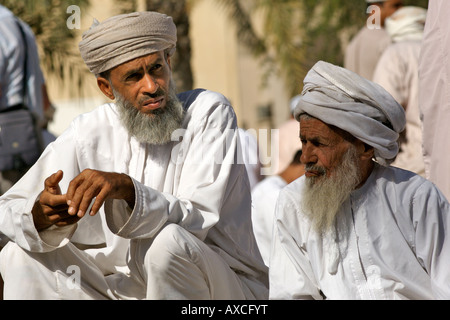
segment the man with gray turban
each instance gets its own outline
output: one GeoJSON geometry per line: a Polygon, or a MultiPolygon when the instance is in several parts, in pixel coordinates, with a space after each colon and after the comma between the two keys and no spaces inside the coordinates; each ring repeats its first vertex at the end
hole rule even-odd
{"type": "Polygon", "coordinates": [[[235,161],[240,147],[235,113],[228,100],[219,93],[199,89],[176,95],[171,71],[171,58],[176,46],[176,29],[171,17],[153,12],[141,12],[115,16],[101,23],[97,22],[85,33],[79,47],[83,58],[93,74],[101,91],[116,103],[109,103],[76,118],[65,132],[49,146],[28,173],[0,199],[0,231],[12,239],[0,254],[0,270],[5,282],[5,299],[268,299],[268,272],[257,247],[251,224],[251,196],[245,165],[235,161]]]}
{"type": "Polygon", "coordinates": [[[281,191],[277,204],[269,273],[271,299],[450,299],[450,239],[447,235],[450,225],[450,205],[438,188],[424,178],[412,172],[390,166],[398,151],[397,138],[405,126],[404,109],[382,87],[348,70],[319,60],[305,77],[302,96],[295,110],[295,117],[300,123],[300,138],[302,142],[302,161],[305,165],[305,175],[291,183],[281,191]]]}

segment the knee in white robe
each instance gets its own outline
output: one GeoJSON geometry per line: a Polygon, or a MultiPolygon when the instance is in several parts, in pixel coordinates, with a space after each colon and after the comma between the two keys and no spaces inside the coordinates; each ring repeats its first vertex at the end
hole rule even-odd
{"type": "Polygon", "coordinates": [[[153,239],[132,241],[129,266],[131,270],[138,269],[138,274],[142,274],[147,284],[147,299],[194,299],[198,300],[205,299],[254,299],[253,295],[238,275],[229,266],[221,256],[202,241],[181,227],[175,224],[169,224],[153,239]]]}
{"type": "Polygon", "coordinates": [[[27,252],[11,241],[0,253],[0,271],[5,281],[4,295],[5,299],[136,299],[220,299],[255,299],[254,289],[249,281],[236,273],[217,252],[180,226],[169,223],[155,238],[134,240],[131,243],[129,259],[130,274],[121,273],[109,275],[104,275],[90,256],[70,243],[53,251],[44,253],[35,253],[27,252]]]}
{"type": "Polygon", "coordinates": [[[13,242],[9,242],[0,252],[0,272],[4,280],[4,299],[44,300],[67,299],[111,299],[115,298],[106,281],[105,277],[89,255],[80,250],[70,243],[63,247],[50,252],[42,253],[28,252],[17,245],[13,242]]]}

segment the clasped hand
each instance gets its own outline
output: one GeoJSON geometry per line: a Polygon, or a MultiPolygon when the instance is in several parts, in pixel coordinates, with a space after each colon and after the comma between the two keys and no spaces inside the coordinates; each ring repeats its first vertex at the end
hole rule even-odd
{"type": "Polygon", "coordinates": [[[128,205],[133,208],[135,199],[134,186],[131,178],[125,174],[86,169],[71,181],[66,194],[62,194],[59,184],[63,177],[63,173],[61,170],[46,178],[44,185],[44,189],[39,200],[35,204],[32,211],[35,226],[38,231],[43,230],[53,225],[60,227],[70,225],[78,222],[86,213],[92,201],[94,203],[88,214],[92,216],[96,214],[107,199],[122,199],[127,201],[128,205]]]}

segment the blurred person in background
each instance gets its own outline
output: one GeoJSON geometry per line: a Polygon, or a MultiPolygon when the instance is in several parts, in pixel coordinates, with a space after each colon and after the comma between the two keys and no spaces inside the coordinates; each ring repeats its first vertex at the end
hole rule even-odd
{"type": "MultiPolygon", "coordinates": [[[[8,9],[0,4],[0,112],[4,113],[19,108],[28,108],[32,113],[35,119],[37,126],[41,128],[41,134],[38,138],[44,146],[55,139],[46,129],[48,124],[53,118],[54,108],[51,103],[47,92],[44,77],[40,66],[40,62],[34,33],[28,25],[18,18],[8,9]]],[[[6,192],[13,184],[19,180],[30,167],[29,165],[24,165],[23,167],[16,169],[0,172],[0,195],[6,192]]]]}
{"type": "Polygon", "coordinates": [[[300,148],[295,154],[290,163],[283,171],[278,174],[269,176],[257,184],[252,191],[252,222],[256,239],[262,256],[266,265],[269,266],[270,250],[272,238],[273,223],[277,199],[280,191],[286,186],[304,174],[304,165],[300,162],[302,152],[300,148]]]}
{"type": "Polygon", "coordinates": [[[299,137],[299,131],[298,122],[294,119],[293,115],[293,111],[298,101],[299,101],[300,95],[297,95],[290,99],[289,106],[290,116],[288,120],[281,124],[278,131],[278,163],[274,169],[274,174],[279,174],[285,170],[291,163],[293,158],[299,149],[301,149],[301,143],[299,137]]]}
{"type": "MultiPolygon", "coordinates": [[[[385,19],[391,15],[397,10],[403,6],[403,0],[365,0],[368,6],[369,7],[374,5],[379,8],[379,16],[374,16],[374,22],[380,25],[372,25],[370,29],[366,23],[354,37],[353,37],[345,50],[344,61],[344,67],[370,80],[373,78],[373,74],[379,59],[385,49],[391,42],[389,35],[384,28],[385,19]]],[[[377,15],[376,11],[373,15],[377,15]]],[[[372,14],[370,12],[369,18],[372,14]]]]}
{"type": "Polygon", "coordinates": [[[419,106],[421,114],[423,137],[423,151],[426,177],[434,183],[441,189],[448,199],[450,199],[450,88],[450,25],[449,21],[450,11],[450,0],[431,0],[429,4],[419,62],[419,106]]]}
{"type": "Polygon", "coordinates": [[[419,104],[419,59],[422,43],[423,34],[427,12],[425,8],[410,6],[405,6],[386,19],[385,28],[393,41],[386,49],[380,59],[375,70],[373,81],[381,85],[404,107],[406,115],[406,126],[400,140],[400,151],[392,165],[414,172],[425,177],[425,168],[422,150],[422,133],[419,104]]]}
{"type": "Polygon", "coordinates": [[[263,167],[260,159],[259,150],[259,146],[257,138],[250,132],[242,128],[239,128],[238,131],[241,143],[241,147],[242,153],[238,155],[238,159],[239,163],[244,163],[246,168],[249,179],[250,187],[252,190],[261,180],[265,179],[261,172],[263,167]]]}
{"type": "MultiPolygon", "coordinates": [[[[40,62],[34,33],[28,25],[17,17],[5,6],[0,5],[0,113],[5,113],[27,107],[31,112],[37,125],[36,136],[42,148],[56,138],[47,130],[48,123],[53,120],[53,114],[55,110],[50,101],[47,91],[43,74],[40,66],[40,62]]],[[[0,196],[12,187],[27,171],[32,166],[21,161],[14,168],[0,171],[0,196]]],[[[9,239],[0,232],[0,251],[9,239]]],[[[3,281],[0,275],[0,300],[3,296],[3,281]]],[[[7,141],[0,141],[1,144],[7,141]]],[[[12,140],[9,136],[8,140],[12,140]]]]}

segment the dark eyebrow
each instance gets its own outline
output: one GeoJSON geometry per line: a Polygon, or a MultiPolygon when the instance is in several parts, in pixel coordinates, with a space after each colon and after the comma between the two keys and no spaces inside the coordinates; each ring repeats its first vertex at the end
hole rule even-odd
{"type": "Polygon", "coordinates": [[[142,68],[138,68],[130,70],[128,72],[124,74],[123,78],[126,79],[130,76],[137,73],[141,72],[142,68]]]}
{"type": "Polygon", "coordinates": [[[306,136],[301,134],[299,135],[300,139],[312,141],[317,141],[321,139],[321,137],[317,136],[312,137],[308,139],[306,139],[306,136]]]}
{"type": "Polygon", "coordinates": [[[314,144],[321,144],[323,143],[321,138],[319,137],[314,137],[308,140],[310,141],[310,142],[314,144]]]}
{"type": "MultiPolygon", "coordinates": [[[[141,69],[143,68],[140,67],[130,70],[124,74],[123,78],[126,79],[130,76],[134,74],[139,73],[143,70],[141,69]]],[[[149,70],[153,68],[154,66],[162,64],[163,58],[158,58],[158,59],[149,65],[148,65],[145,67],[149,70]]]]}
{"type": "Polygon", "coordinates": [[[305,140],[308,141],[313,144],[328,144],[329,142],[328,140],[323,138],[324,137],[316,136],[312,137],[307,139],[305,136],[300,135],[300,139],[301,141],[305,140]]]}

